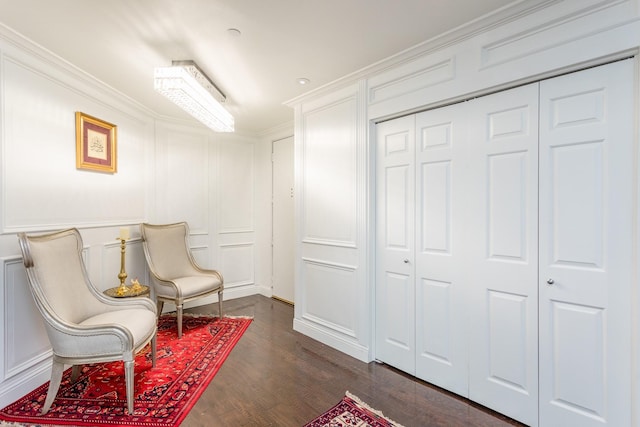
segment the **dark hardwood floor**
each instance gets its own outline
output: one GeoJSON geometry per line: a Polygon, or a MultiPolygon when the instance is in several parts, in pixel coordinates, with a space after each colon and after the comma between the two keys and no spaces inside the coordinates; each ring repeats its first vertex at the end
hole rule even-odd
{"type": "MultiPolygon", "coordinates": [[[[337,403],[348,390],[372,407],[383,412],[385,416],[407,427],[454,426],[511,426],[520,424],[460,397],[404,374],[384,364],[362,362],[292,330],[293,307],[277,300],[256,295],[224,302],[225,315],[251,315],[254,320],[199,400],[182,423],[183,427],[208,426],[257,426],[300,427],[337,403]]],[[[195,313],[217,313],[217,305],[193,308],[185,311],[195,313]]]]}

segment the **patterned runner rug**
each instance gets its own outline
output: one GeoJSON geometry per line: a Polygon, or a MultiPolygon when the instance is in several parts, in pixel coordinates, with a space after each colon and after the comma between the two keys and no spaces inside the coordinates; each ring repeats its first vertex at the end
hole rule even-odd
{"type": "Polygon", "coordinates": [[[323,414],[303,426],[306,427],[341,427],[345,426],[354,427],[403,427],[385,417],[381,412],[370,407],[358,398],[347,391],[345,397],[337,404],[323,414]]]}
{"type": "Polygon", "coordinates": [[[185,314],[183,321],[183,336],[178,340],[175,316],[163,315],[158,324],[156,367],[152,369],[149,347],[137,355],[135,362],[135,398],[133,415],[127,414],[123,362],[112,362],[84,366],[80,378],[72,384],[70,380],[71,368],[65,372],[59,391],[49,412],[44,415],[39,415],[48,389],[48,382],[0,411],[0,420],[15,423],[26,423],[47,426],[56,425],[75,426],[172,427],[179,426],[218,371],[233,348],[251,323],[251,318],[191,316],[185,314]]]}

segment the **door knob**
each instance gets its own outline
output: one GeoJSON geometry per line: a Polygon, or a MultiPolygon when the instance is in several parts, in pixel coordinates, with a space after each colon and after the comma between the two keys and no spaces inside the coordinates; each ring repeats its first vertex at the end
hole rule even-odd
{"type": "Polygon", "coordinates": [[[410,263],[409,262],[409,260],[408,259],[404,259],[403,263],[404,262],[406,264],[410,263]]]}
{"type": "Polygon", "coordinates": [[[548,286],[549,285],[553,285],[555,283],[553,279],[549,278],[547,281],[548,286]]]}

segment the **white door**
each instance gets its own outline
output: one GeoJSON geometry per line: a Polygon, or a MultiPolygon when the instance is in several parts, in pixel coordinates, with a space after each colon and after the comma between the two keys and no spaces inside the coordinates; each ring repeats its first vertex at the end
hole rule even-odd
{"type": "Polygon", "coordinates": [[[414,274],[414,224],[415,208],[414,179],[415,159],[414,155],[415,135],[415,115],[377,124],[376,153],[376,218],[376,283],[375,290],[376,312],[376,358],[411,374],[415,374],[415,297],[414,274]]]}
{"type": "Polygon", "coordinates": [[[633,85],[634,61],[628,60],[541,82],[540,163],[540,264],[539,278],[540,304],[540,424],[544,426],[631,426],[631,335],[632,331],[631,300],[632,245],[634,200],[633,129],[634,116],[633,85]]]}
{"type": "Polygon", "coordinates": [[[465,195],[459,191],[460,179],[465,169],[462,163],[465,154],[466,134],[466,105],[462,103],[421,113],[416,116],[416,241],[415,245],[416,369],[417,377],[464,396],[468,395],[467,319],[466,298],[461,255],[466,238],[459,228],[465,213],[465,195]]]}
{"type": "Polygon", "coordinates": [[[469,102],[468,126],[469,134],[466,174],[462,189],[466,196],[468,215],[465,222],[465,262],[457,267],[465,270],[469,293],[470,378],[469,397],[475,401],[529,425],[537,425],[538,361],[538,315],[537,275],[538,267],[538,83],[482,97],[469,102]]]}
{"type": "Polygon", "coordinates": [[[294,137],[289,137],[284,139],[273,142],[273,160],[272,164],[273,176],[273,235],[272,239],[273,245],[273,286],[272,293],[273,297],[292,303],[294,302],[294,166],[294,137]]]}

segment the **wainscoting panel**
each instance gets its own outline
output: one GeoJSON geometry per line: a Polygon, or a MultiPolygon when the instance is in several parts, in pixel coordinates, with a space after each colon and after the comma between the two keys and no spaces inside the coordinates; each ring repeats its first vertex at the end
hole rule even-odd
{"type": "Polygon", "coordinates": [[[225,141],[220,144],[220,153],[218,169],[219,193],[217,208],[219,216],[219,229],[221,234],[229,233],[254,232],[254,164],[253,157],[254,148],[253,144],[240,141],[225,141]]]}
{"type": "Polygon", "coordinates": [[[48,338],[42,322],[41,317],[32,297],[22,260],[22,258],[6,260],[3,264],[4,276],[3,311],[4,315],[2,320],[4,341],[3,346],[3,352],[4,364],[2,368],[2,381],[7,380],[31,368],[43,360],[47,359],[51,354],[48,338]]]}
{"type": "Polygon", "coordinates": [[[158,149],[161,153],[157,176],[157,205],[164,221],[172,222],[184,220],[188,222],[191,233],[207,233],[209,228],[209,147],[211,143],[208,136],[199,132],[177,129],[171,129],[165,134],[166,142],[158,149]]]}
{"type": "Polygon", "coordinates": [[[254,244],[250,242],[246,243],[228,244],[220,245],[220,270],[223,275],[225,282],[225,291],[228,289],[254,284],[254,271],[253,267],[254,251],[254,244]]]}
{"type": "Polygon", "coordinates": [[[356,338],[356,312],[353,308],[354,304],[358,304],[357,297],[353,283],[355,283],[355,267],[309,259],[303,259],[303,280],[305,287],[303,306],[303,317],[308,320],[346,336],[356,338]]]}
{"type": "Polygon", "coordinates": [[[350,93],[349,96],[337,99],[329,104],[304,113],[304,134],[305,144],[302,158],[304,173],[302,200],[302,216],[303,240],[308,243],[327,244],[354,248],[356,244],[357,219],[356,212],[356,148],[357,98],[350,93]]]}

